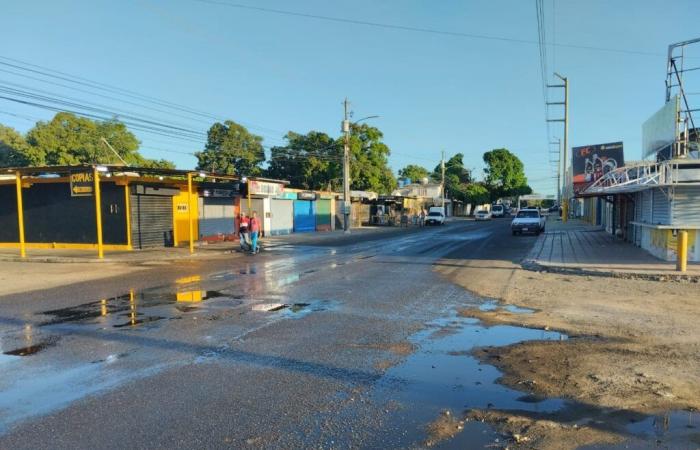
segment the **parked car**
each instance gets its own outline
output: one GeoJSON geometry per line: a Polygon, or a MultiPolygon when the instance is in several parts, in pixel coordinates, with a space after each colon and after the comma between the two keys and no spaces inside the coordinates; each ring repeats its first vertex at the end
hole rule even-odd
{"type": "Polygon", "coordinates": [[[501,204],[496,204],[491,207],[491,215],[493,218],[497,218],[504,217],[505,215],[505,209],[503,205],[501,204]]]}
{"type": "Polygon", "coordinates": [[[484,220],[491,220],[492,216],[490,212],[486,210],[477,210],[475,214],[475,220],[479,221],[484,220]]]}
{"type": "Polygon", "coordinates": [[[539,234],[545,231],[546,218],[541,214],[539,210],[534,208],[532,209],[521,209],[511,223],[512,235],[521,234],[527,232],[531,232],[537,234],[539,234]]]}
{"type": "Polygon", "coordinates": [[[445,220],[445,216],[441,209],[439,210],[435,210],[431,209],[426,217],[426,225],[444,225],[445,220]]]}

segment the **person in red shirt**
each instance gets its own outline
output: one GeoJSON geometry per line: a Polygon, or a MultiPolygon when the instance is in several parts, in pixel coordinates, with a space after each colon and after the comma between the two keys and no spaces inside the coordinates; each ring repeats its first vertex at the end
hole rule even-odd
{"type": "Polygon", "coordinates": [[[249,225],[251,240],[251,248],[252,246],[251,252],[254,254],[259,251],[258,246],[258,239],[261,227],[260,221],[257,216],[257,212],[253,210],[252,217],[250,220],[249,225]]]}

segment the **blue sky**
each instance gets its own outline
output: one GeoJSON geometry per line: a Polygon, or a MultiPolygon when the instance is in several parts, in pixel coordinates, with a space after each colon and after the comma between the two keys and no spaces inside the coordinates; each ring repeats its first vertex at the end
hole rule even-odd
{"type": "MultiPolygon", "coordinates": [[[[170,101],[249,125],[251,131],[264,136],[266,145],[279,145],[285,132],[317,130],[338,136],[344,96],[349,97],[356,117],[380,115],[375,121],[393,152],[390,161],[394,171],[412,162],[433,169],[442,151],[465,154],[465,165],[481,173],[483,151],[506,146],[524,161],[530,184],[540,193],[554,193],[555,185],[550,168],[537,44],[403,31],[262,12],[188,0],[75,1],[69,2],[44,1],[4,2],[0,55],[25,61],[170,101]]],[[[627,159],[640,159],[641,123],[664,103],[665,52],[669,43],[698,37],[695,2],[675,1],[673,10],[663,1],[582,1],[544,0],[547,38],[547,51],[549,72],[556,70],[570,78],[570,146],[624,140],[627,159]],[[561,44],[654,53],[647,55],[572,48],[561,44]]],[[[243,4],[309,14],[530,41],[538,40],[534,0],[484,1],[444,0],[326,1],[239,0],[243,4]]],[[[155,117],[205,131],[213,120],[201,118],[181,118],[83,94],[0,71],[0,82],[12,82],[155,117]]],[[[201,149],[204,144],[137,132],[145,157],[172,159],[180,168],[193,167],[195,158],[184,154],[201,149]]],[[[54,113],[0,100],[0,122],[26,132],[34,118],[49,119],[54,113]]],[[[551,134],[562,138],[561,125],[552,125],[551,134]]]]}

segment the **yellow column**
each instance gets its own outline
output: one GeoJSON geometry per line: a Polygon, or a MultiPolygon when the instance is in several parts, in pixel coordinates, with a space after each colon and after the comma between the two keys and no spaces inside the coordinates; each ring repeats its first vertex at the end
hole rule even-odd
{"type": "Polygon", "coordinates": [[[192,174],[188,173],[187,179],[188,185],[188,211],[189,233],[189,244],[190,254],[194,253],[194,239],[193,218],[192,195],[192,174]]]}
{"type": "Polygon", "coordinates": [[[679,231],[677,238],[677,262],[676,269],[682,272],[686,272],[687,268],[687,255],[688,239],[688,235],[687,231],[679,231]]]}
{"type": "Polygon", "coordinates": [[[127,245],[129,250],[133,250],[132,241],[131,231],[130,202],[130,192],[128,182],[125,186],[125,208],[127,241],[127,245]]]}
{"type": "Polygon", "coordinates": [[[20,172],[16,172],[16,185],[17,205],[18,225],[19,235],[20,257],[25,258],[26,256],[25,240],[24,227],[23,206],[22,189],[21,180],[21,176],[20,172]]]}
{"type": "Polygon", "coordinates": [[[96,214],[97,237],[98,257],[101,260],[104,256],[102,229],[101,199],[100,186],[100,182],[99,173],[96,167],[93,169],[94,185],[94,191],[96,214]]]}

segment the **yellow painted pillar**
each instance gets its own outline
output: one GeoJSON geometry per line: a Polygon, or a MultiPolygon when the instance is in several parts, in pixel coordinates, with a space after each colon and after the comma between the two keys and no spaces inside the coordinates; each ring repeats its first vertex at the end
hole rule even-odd
{"type": "Polygon", "coordinates": [[[125,186],[125,207],[127,242],[127,246],[129,250],[133,250],[132,242],[131,229],[131,218],[130,213],[131,215],[130,206],[130,192],[128,182],[125,186]]]}
{"type": "Polygon", "coordinates": [[[98,257],[100,259],[104,258],[103,239],[102,221],[101,206],[101,200],[100,181],[99,172],[96,167],[93,169],[94,187],[94,191],[96,214],[97,237],[98,257]]]}
{"type": "Polygon", "coordinates": [[[23,206],[22,189],[21,180],[21,176],[20,172],[16,172],[16,184],[17,206],[18,225],[19,235],[20,257],[25,258],[26,256],[25,240],[24,227],[23,206]]]}
{"type": "Polygon", "coordinates": [[[681,272],[686,272],[687,268],[687,260],[688,238],[688,231],[679,231],[677,238],[677,262],[676,269],[681,272]]]}
{"type": "Polygon", "coordinates": [[[189,245],[190,253],[193,254],[194,252],[194,240],[193,217],[192,194],[192,174],[188,173],[187,179],[188,185],[188,211],[189,233],[189,245]]]}

